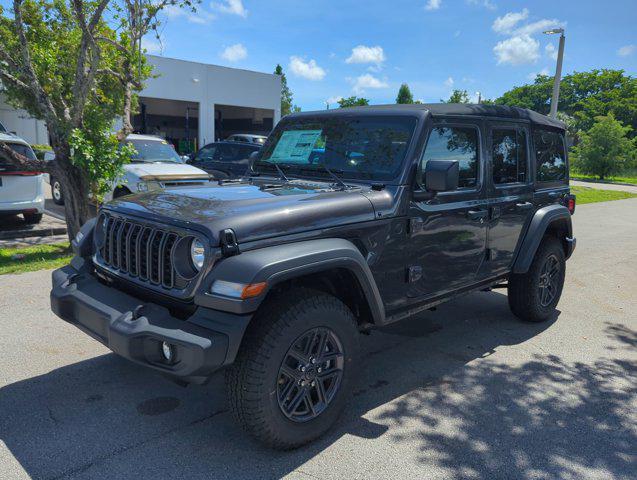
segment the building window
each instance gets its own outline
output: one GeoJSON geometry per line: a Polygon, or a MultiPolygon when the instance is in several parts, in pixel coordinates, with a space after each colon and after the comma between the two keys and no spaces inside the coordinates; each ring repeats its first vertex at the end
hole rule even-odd
{"type": "Polygon", "coordinates": [[[493,129],[492,134],[493,183],[497,185],[501,184],[518,183],[522,183],[526,182],[527,176],[527,152],[526,135],[524,131],[513,129],[493,129]]]}

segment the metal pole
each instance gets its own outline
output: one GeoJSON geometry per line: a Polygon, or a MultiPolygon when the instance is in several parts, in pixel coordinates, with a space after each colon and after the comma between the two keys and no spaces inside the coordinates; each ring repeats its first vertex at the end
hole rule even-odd
{"type": "Polygon", "coordinates": [[[553,89],[550,112],[550,118],[556,118],[557,114],[558,105],[559,99],[559,92],[561,77],[563,57],[564,49],[565,37],[563,33],[561,33],[560,36],[558,54],[556,70],[554,81],[553,89]]]}

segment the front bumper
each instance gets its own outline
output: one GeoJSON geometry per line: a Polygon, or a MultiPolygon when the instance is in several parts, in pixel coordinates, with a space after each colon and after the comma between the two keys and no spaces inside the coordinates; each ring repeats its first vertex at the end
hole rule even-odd
{"type": "Polygon", "coordinates": [[[115,353],[130,360],[186,382],[204,383],[214,371],[233,362],[251,315],[236,315],[199,307],[192,316],[184,320],[174,317],[167,308],[157,304],[144,301],[100,282],[91,272],[82,259],[77,256],[71,264],[53,272],[52,277],[51,305],[54,313],[99,341],[115,353]],[[161,352],[162,341],[173,346],[174,358],[170,363],[165,360],[161,352]]]}

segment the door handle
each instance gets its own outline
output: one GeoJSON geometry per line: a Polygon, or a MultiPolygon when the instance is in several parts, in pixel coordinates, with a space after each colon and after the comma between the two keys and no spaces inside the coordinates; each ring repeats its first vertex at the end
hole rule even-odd
{"type": "Polygon", "coordinates": [[[488,210],[469,210],[466,215],[469,220],[478,221],[483,222],[485,218],[487,218],[488,214],[488,210]]]}
{"type": "Polygon", "coordinates": [[[529,202],[524,202],[522,203],[516,203],[516,208],[519,210],[528,210],[532,208],[533,207],[533,203],[529,202]]]}

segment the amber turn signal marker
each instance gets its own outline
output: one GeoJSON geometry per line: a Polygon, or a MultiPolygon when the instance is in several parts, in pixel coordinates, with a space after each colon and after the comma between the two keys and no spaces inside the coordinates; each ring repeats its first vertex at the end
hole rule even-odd
{"type": "Polygon", "coordinates": [[[249,284],[244,287],[241,294],[241,298],[244,299],[255,297],[261,294],[265,290],[267,286],[267,282],[261,282],[259,283],[249,284]]]}

